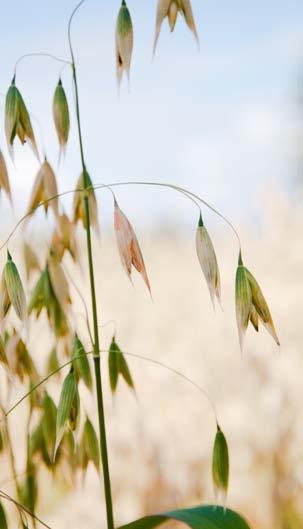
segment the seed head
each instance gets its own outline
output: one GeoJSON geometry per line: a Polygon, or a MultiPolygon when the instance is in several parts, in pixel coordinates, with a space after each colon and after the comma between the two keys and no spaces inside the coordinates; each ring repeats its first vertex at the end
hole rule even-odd
{"type": "Polygon", "coordinates": [[[28,112],[21,94],[15,84],[15,78],[13,78],[11,85],[7,93],[5,107],[5,130],[8,148],[12,158],[13,158],[13,144],[16,136],[18,136],[21,143],[23,144],[27,141],[29,142],[33,151],[39,160],[39,155],[31,122],[28,112]]]}
{"type": "Polygon", "coordinates": [[[38,172],[34,183],[30,199],[28,210],[29,214],[33,212],[41,202],[44,202],[43,207],[46,213],[48,212],[48,208],[51,207],[57,217],[58,215],[58,191],[56,179],[54,172],[49,162],[45,159],[38,172]]]}
{"type": "Polygon", "coordinates": [[[120,85],[122,78],[124,70],[129,80],[130,67],[133,48],[133,29],[131,17],[129,10],[126,4],[125,0],[122,0],[122,5],[121,5],[117,19],[116,28],[116,67],[118,87],[120,85]]]}
{"type": "Polygon", "coordinates": [[[240,253],[239,260],[236,276],[236,313],[239,333],[240,345],[242,350],[243,339],[250,320],[257,333],[259,329],[259,319],[274,339],[278,346],[280,343],[275,330],[275,329],[269,308],[259,285],[255,278],[247,268],[243,264],[241,255],[240,253]]]}
{"type": "Polygon", "coordinates": [[[129,278],[131,278],[132,264],[142,276],[150,292],[150,286],[141,250],[135,233],[128,219],[118,206],[118,205],[115,199],[114,208],[114,223],[118,248],[121,260],[124,267],[129,278]]]}
{"type": "Polygon", "coordinates": [[[156,48],[163,21],[167,16],[171,32],[174,30],[177,18],[179,12],[183,15],[188,27],[193,33],[198,43],[199,42],[194,19],[192,10],[190,0],[158,0],[157,12],[156,19],[156,27],[154,43],[153,53],[155,53],[156,48]]]}
{"type": "Polygon", "coordinates": [[[84,193],[88,197],[90,217],[91,224],[94,228],[97,234],[99,235],[98,209],[96,197],[89,174],[86,171],[86,181],[88,185],[86,190],[84,190],[84,177],[83,172],[80,176],[77,185],[76,189],[80,191],[75,192],[74,196],[73,209],[73,221],[76,226],[78,221],[81,221],[86,230],[86,218],[84,198],[84,193]]]}
{"type": "Polygon", "coordinates": [[[221,500],[223,504],[225,504],[228,487],[229,475],[229,461],[228,446],[224,435],[219,426],[217,426],[217,431],[215,439],[213,451],[212,470],[213,481],[215,493],[216,501],[221,500]]]}
{"type": "Polygon", "coordinates": [[[221,302],[221,288],[220,275],[215,251],[211,240],[202,220],[201,214],[196,234],[196,248],[199,261],[209,289],[211,300],[214,305],[215,296],[220,304],[221,302]]]}
{"type": "Polygon", "coordinates": [[[21,321],[25,321],[27,316],[26,299],[25,294],[20,276],[16,266],[12,259],[12,258],[8,251],[8,257],[7,262],[4,268],[2,279],[2,314],[6,314],[6,313],[11,303],[17,315],[21,321]]]}
{"type": "Polygon", "coordinates": [[[59,79],[54,95],[53,102],[53,116],[58,138],[61,151],[64,153],[68,139],[70,127],[70,120],[68,104],[65,92],[62,83],[61,79],[59,79]]]}

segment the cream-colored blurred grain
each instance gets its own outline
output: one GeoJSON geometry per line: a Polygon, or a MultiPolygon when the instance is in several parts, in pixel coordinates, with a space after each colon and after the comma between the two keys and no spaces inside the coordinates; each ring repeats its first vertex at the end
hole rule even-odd
{"type": "MultiPolygon", "coordinates": [[[[234,279],[238,255],[236,241],[223,223],[210,231],[216,249],[222,280],[222,302],[224,311],[213,312],[208,290],[195,253],[195,226],[184,233],[165,232],[146,235],[136,227],[151,283],[153,302],[140,276],[135,277],[133,289],[121,266],[113,235],[104,235],[95,255],[98,304],[100,324],[115,319],[117,331],[117,340],[121,349],[158,360],[184,373],[207,391],[217,409],[220,423],[229,443],[231,466],[228,506],[237,509],[247,517],[254,529],[298,529],[303,525],[303,422],[302,417],[303,379],[302,272],[303,256],[302,237],[303,213],[281,196],[270,194],[263,205],[267,207],[264,225],[257,230],[242,225],[240,232],[243,242],[243,259],[257,278],[268,301],[281,343],[280,351],[263,327],[257,335],[251,326],[246,336],[243,358],[239,349],[234,306],[234,279]],[[294,525],[281,518],[295,519],[296,510],[301,511],[301,521],[294,525]]],[[[211,455],[215,432],[215,423],[211,407],[202,394],[180,377],[145,361],[127,357],[136,385],[138,401],[121,381],[115,399],[110,395],[105,354],[103,368],[111,472],[116,521],[120,524],[147,513],[214,501],[211,477],[211,455]]],[[[97,529],[105,526],[102,486],[94,470],[90,468],[83,487],[80,477],[75,492],[62,495],[42,472],[40,515],[53,529],[97,529]]],[[[42,366],[51,346],[51,338],[43,339],[33,326],[31,338],[42,366]]],[[[84,311],[73,287],[74,313],[84,341],[88,340],[81,315],[84,311]]],[[[84,275],[75,270],[67,259],[72,275],[89,300],[88,286],[84,275]]],[[[83,407],[96,420],[95,404],[81,386],[83,407]]],[[[15,445],[21,447],[19,435],[24,407],[15,411],[15,445]]],[[[110,324],[101,329],[102,347],[108,346],[114,326],[110,324]]],[[[57,397],[58,391],[51,382],[48,389],[57,397]]],[[[83,245],[83,267],[85,271],[85,250],[83,245]]],[[[16,394],[21,395],[23,390],[17,387],[16,394]]]]}

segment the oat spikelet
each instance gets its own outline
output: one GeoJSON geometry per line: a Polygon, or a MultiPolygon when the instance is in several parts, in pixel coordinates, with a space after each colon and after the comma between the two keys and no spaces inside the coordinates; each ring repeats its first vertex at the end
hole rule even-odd
{"type": "Polygon", "coordinates": [[[81,221],[86,230],[86,219],[84,197],[84,193],[86,193],[88,197],[90,217],[91,224],[94,228],[98,236],[100,232],[99,228],[98,215],[98,209],[96,197],[89,174],[86,172],[86,180],[88,183],[88,187],[86,191],[84,191],[84,180],[83,173],[81,173],[77,185],[76,189],[84,192],[75,192],[74,196],[73,207],[73,221],[76,226],[78,221],[81,221]]]}
{"type": "Polygon", "coordinates": [[[11,304],[14,308],[17,315],[21,321],[25,321],[27,316],[26,298],[21,279],[19,273],[15,264],[12,259],[12,258],[8,251],[8,258],[3,273],[3,277],[5,284],[6,292],[8,297],[11,304]]]}
{"type": "Polygon", "coordinates": [[[215,308],[214,301],[216,297],[220,305],[221,303],[221,286],[220,275],[215,251],[211,240],[202,220],[201,214],[196,234],[196,248],[199,261],[208,286],[212,303],[215,308]]]}
{"type": "Polygon", "coordinates": [[[128,80],[129,78],[131,60],[133,48],[133,29],[131,17],[130,13],[126,5],[125,0],[122,0],[122,5],[121,5],[117,19],[116,28],[116,67],[118,87],[120,85],[124,71],[126,73],[128,80]]]}
{"type": "Polygon", "coordinates": [[[214,486],[216,501],[221,500],[224,506],[225,505],[228,487],[229,475],[229,461],[228,446],[225,437],[218,424],[217,426],[217,431],[213,450],[212,469],[213,482],[214,486]]]}
{"type": "Polygon", "coordinates": [[[6,96],[5,111],[5,130],[8,147],[12,160],[14,155],[13,150],[13,145],[16,135],[23,145],[27,140],[39,161],[39,155],[33,130],[28,112],[21,94],[15,84],[15,79],[14,77],[6,96]]]}
{"type": "Polygon", "coordinates": [[[177,19],[178,13],[180,13],[183,15],[187,25],[194,35],[198,44],[199,41],[192,10],[190,0],[158,0],[156,19],[156,25],[153,52],[154,55],[156,48],[162,25],[163,21],[167,16],[170,29],[171,33],[174,30],[177,19]]]}
{"type": "Polygon", "coordinates": [[[26,242],[24,242],[23,250],[27,279],[29,280],[31,275],[33,271],[40,271],[40,266],[38,258],[36,254],[30,245],[26,242]]]}
{"type": "Polygon", "coordinates": [[[58,191],[56,179],[53,169],[49,163],[46,158],[45,159],[38,172],[34,183],[30,199],[28,210],[29,214],[34,211],[41,202],[48,201],[42,206],[47,214],[49,207],[52,208],[55,215],[58,216],[58,191]]]}
{"type": "Polygon", "coordinates": [[[66,95],[62,83],[61,79],[60,77],[54,94],[53,103],[53,116],[57,134],[60,147],[60,151],[64,153],[68,139],[70,127],[70,122],[69,109],[67,100],[66,95]]]}
{"type": "Polygon", "coordinates": [[[66,310],[71,301],[68,282],[60,262],[58,258],[51,251],[48,261],[48,269],[52,287],[57,298],[63,310],[66,310]]]}
{"type": "Polygon", "coordinates": [[[238,328],[239,338],[241,350],[243,349],[243,344],[244,336],[246,332],[250,319],[252,303],[252,295],[250,286],[247,277],[245,268],[243,265],[241,254],[240,253],[238,266],[236,274],[235,296],[236,304],[236,315],[238,328]]]}
{"type": "Polygon", "coordinates": [[[260,320],[271,335],[279,347],[280,344],[274,325],[269,308],[260,287],[258,283],[254,277],[246,267],[246,274],[250,287],[252,295],[253,315],[254,313],[253,320],[251,316],[251,320],[257,331],[256,325],[254,323],[259,315],[260,320]]]}
{"type": "Polygon", "coordinates": [[[120,257],[123,265],[129,278],[131,278],[132,264],[142,276],[149,291],[151,291],[149,282],[143,258],[136,235],[128,219],[118,206],[118,205],[115,199],[114,208],[114,222],[115,230],[120,257]]]}

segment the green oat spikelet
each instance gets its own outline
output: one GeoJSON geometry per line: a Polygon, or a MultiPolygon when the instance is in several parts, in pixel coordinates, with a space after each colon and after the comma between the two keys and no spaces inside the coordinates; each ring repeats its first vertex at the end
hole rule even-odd
{"type": "Polygon", "coordinates": [[[228,487],[229,475],[229,460],[228,447],[226,439],[222,431],[217,424],[217,431],[213,448],[212,469],[213,484],[214,486],[216,501],[221,500],[224,505],[225,505],[228,487]]]}
{"type": "Polygon", "coordinates": [[[91,224],[94,228],[98,236],[99,234],[98,209],[96,197],[89,174],[86,172],[87,189],[84,191],[84,176],[82,172],[77,183],[76,191],[74,195],[73,206],[73,222],[75,226],[79,220],[82,222],[84,228],[86,229],[86,219],[84,199],[85,193],[88,198],[91,224]]]}
{"type": "Polygon", "coordinates": [[[86,472],[90,460],[94,465],[98,472],[100,466],[99,445],[98,439],[93,425],[89,418],[87,417],[84,425],[82,437],[80,443],[79,450],[79,454],[80,464],[83,471],[86,472]]]}
{"type": "Polygon", "coordinates": [[[3,271],[2,286],[2,313],[5,314],[8,309],[8,299],[10,304],[11,304],[20,320],[24,322],[26,320],[27,316],[26,299],[25,294],[20,276],[16,266],[12,259],[12,258],[9,252],[7,254],[7,262],[5,266],[3,271]]]}
{"type": "Polygon", "coordinates": [[[30,117],[22,96],[15,84],[15,77],[14,77],[8,90],[5,103],[5,132],[9,151],[12,158],[14,157],[13,148],[14,141],[17,135],[22,145],[27,141],[29,142],[34,153],[39,161],[39,155],[33,130],[31,123],[30,117]]]}
{"type": "Polygon", "coordinates": [[[124,356],[119,347],[116,341],[114,336],[111,343],[109,351],[108,360],[109,377],[111,389],[113,394],[115,393],[117,387],[119,376],[120,375],[122,376],[127,384],[131,389],[135,390],[133,380],[127,363],[124,356]]]}
{"type": "Polygon", "coordinates": [[[73,340],[72,358],[76,360],[73,361],[73,366],[76,374],[78,378],[82,380],[90,391],[92,388],[92,377],[89,363],[88,358],[86,352],[82,343],[76,333],[73,340]]]}
{"type": "Polygon", "coordinates": [[[255,278],[247,268],[243,264],[240,252],[238,268],[236,275],[236,312],[241,350],[243,347],[243,341],[246,330],[250,321],[257,332],[259,329],[259,319],[276,342],[279,347],[280,344],[274,325],[269,308],[259,285],[255,278]]]}
{"type": "Polygon", "coordinates": [[[198,226],[196,234],[196,249],[199,262],[207,283],[209,290],[212,303],[215,309],[215,296],[220,304],[221,304],[221,288],[220,273],[214,248],[211,240],[203,222],[201,214],[200,215],[198,226]]]}
{"type": "Polygon", "coordinates": [[[6,515],[1,501],[0,503],[0,525],[1,529],[8,529],[8,527],[6,515]]]}
{"type": "Polygon", "coordinates": [[[64,380],[57,410],[56,427],[56,440],[53,459],[55,460],[56,454],[67,426],[73,431],[77,428],[80,409],[80,403],[78,390],[76,377],[73,368],[71,370],[64,380]]]}
{"type": "Polygon", "coordinates": [[[60,147],[60,155],[65,153],[67,143],[70,129],[70,122],[69,109],[67,99],[62,83],[62,82],[60,77],[57,86],[55,90],[53,101],[53,116],[58,139],[60,147]]]}
{"type": "Polygon", "coordinates": [[[120,86],[123,74],[125,72],[129,81],[130,68],[133,48],[133,29],[131,16],[128,8],[126,4],[125,0],[123,0],[118,14],[116,25],[116,68],[118,87],[120,86]]]}
{"type": "Polygon", "coordinates": [[[243,342],[245,333],[247,329],[251,314],[252,296],[251,289],[247,278],[246,271],[245,267],[243,265],[241,253],[240,252],[236,275],[235,290],[236,311],[236,315],[238,328],[239,338],[241,350],[243,350],[243,342]]]}

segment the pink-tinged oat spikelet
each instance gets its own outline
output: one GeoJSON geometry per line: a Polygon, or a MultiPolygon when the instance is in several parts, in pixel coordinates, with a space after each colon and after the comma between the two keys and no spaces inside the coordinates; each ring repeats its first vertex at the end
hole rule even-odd
{"type": "Polygon", "coordinates": [[[177,18],[179,12],[183,15],[187,25],[194,35],[199,44],[199,41],[192,10],[190,0],[158,0],[157,12],[156,17],[156,26],[153,53],[154,54],[156,49],[157,43],[161,29],[163,21],[167,17],[171,32],[174,30],[177,18]]]}
{"type": "Polygon", "coordinates": [[[121,210],[115,199],[114,208],[114,223],[118,247],[121,261],[129,278],[131,278],[132,264],[142,276],[150,292],[151,290],[143,258],[136,235],[129,221],[125,215],[121,210]]]}

